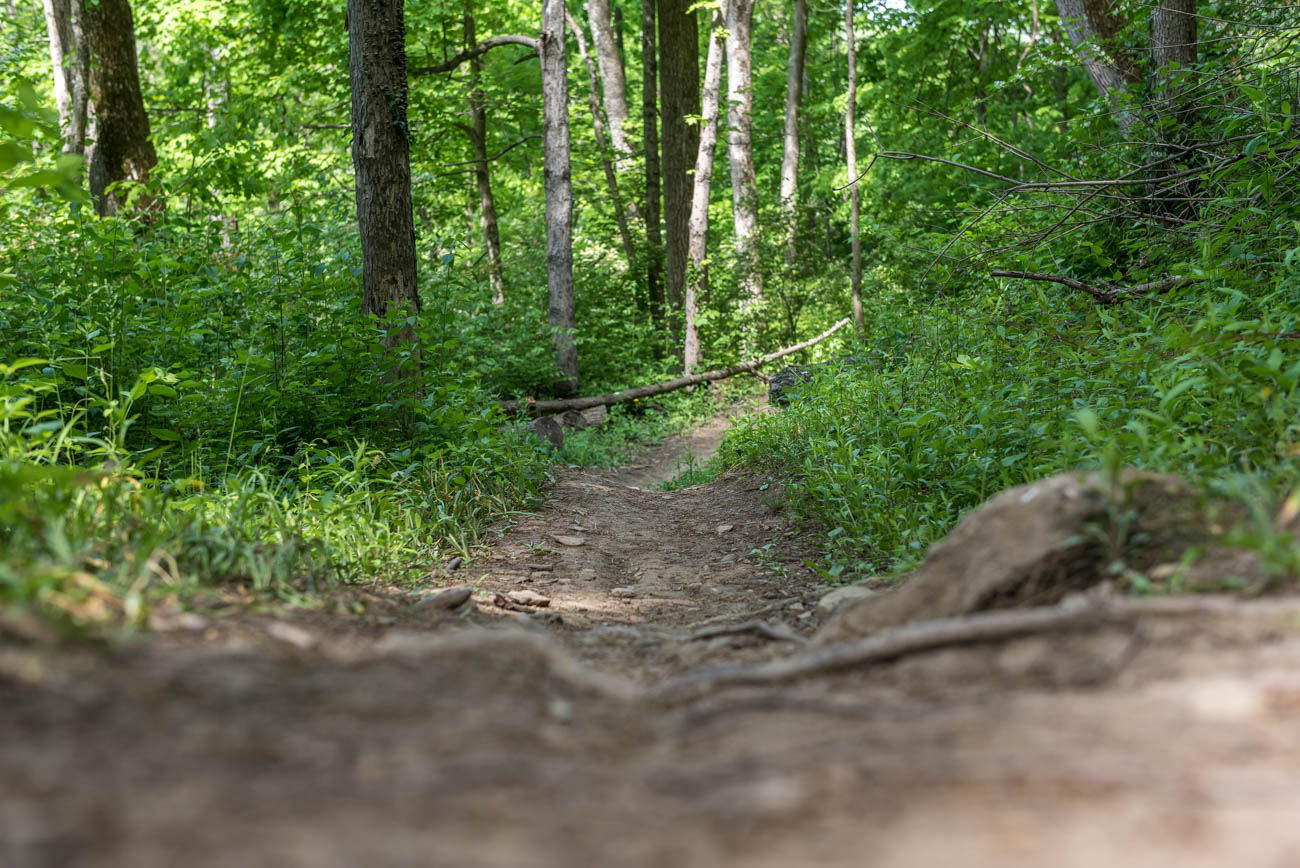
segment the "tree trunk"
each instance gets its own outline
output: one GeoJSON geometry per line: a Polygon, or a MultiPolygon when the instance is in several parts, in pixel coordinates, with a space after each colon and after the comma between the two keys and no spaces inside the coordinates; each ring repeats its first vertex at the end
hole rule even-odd
{"type": "Polygon", "coordinates": [[[718,128],[718,116],[728,0],[721,0],[719,7],[714,11],[708,46],[703,87],[700,138],[694,174],[688,249],[691,265],[685,293],[684,372],[689,375],[700,358],[700,348],[696,324],[697,300],[707,293],[707,249],[710,195],[718,128]]]}
{"type": "MultiPolygon", "coordinates": [[[[469,98],[469,129],[474,159],[474,177],[478,199],[478,217],[486,248],[488,277],[493,306],[501,307],[504,303],[504,285],[498,221],[492,189],[487,149],[486,116],[486,99],[480,83],[482,64],[481,56],[470,60],[471,78],[469,98]]],[[[464,8],[464,34],[466,51],[477,45],[475,22],[471,0],[466,0],[464,8]]]]}
{"type": "Polygon", "coordinates": [[[694,0],[658,0],[660,64],[659,68],[662,97],[662,130],[664,207],[666,234],[667,292],[668,318],[673,335],[680,340],[681,320],[688,259],[689,225],[692,191],[691,173],[698,151],[699,129],[688,120],[700,114],[699,33],[696,13],[686,11],[694,5],[694,0]]]}
{"type": "Polygon", "coordinates": [[[1181,124],[1188,122],[1188,109],[1179,104],[1181,88],[1174,82],[1179,70],[1187,70],[1196,66],[1198,50],[1196,0],[1159,0],[1150,15],[1150,35],[1155,95],[1159,101],[1158,108],[1173,112],[1181,124]]]}
{"type": "Polygon", "coordinates": [[[854,20],[854,3],[850,1],[845,4],[845,26],[847,49],[847,92],[844,135],[845,139],[846,165],[850,185],[850,223],[852,264],[851,269],[851,291],[853,322],[860,336],[864,333],[864,314],[861,296],[862,263],[860,233],[860,195],[856,154],[855,131],[856,100],[857,94],[856,47],[854,20]]]}
{"type": "Polygon", "coordinates": [[[1118,30],[1118,23],[1107,9],[1099,5],[1097,0],[1056,0],[1057,8],[1070,41],[1075,48],[1090,79],[1109,107],[1112,117],[1126,136],[1135,126],[1137,118],[1125,103],[1132,72],[1128,63],[1111,61],[1097,41],[1111,39],[1118,30]]]}
{"type": "Polygon", "coordinates": [[[560,376],[552,386],[557,399],[578,395],[580,383],[576,342],[576,323],[573,278],[572,237],[572,200],[568,116],[567,67],[565,7],[563,0],[544,0],[539,50],[542,68],[545,210],[549,315],[555,361],[560,376]]]}
{"type": "MultiPolygon", "coordinates": [[[[97,213],[104,216],[118,212],[126,204],[127,192],[123,190],[108,191],[108,186],[124,181],[146,184],[157,161],[156,151],[149,139],[150,129],[141,94],[132,14],[128,0],[98,0],[85,6],[85,33],[90,65],[89,93],[96,120],[96,138],[89,157],[88,181],[97,213]]],[[[155,201],[145,196],[143,204],[147,209],[155,201]]]]}
{"type": "Polygon", "coordinates": [[[84,29],[85,14],[82,0],[43,0],[53,74],[55,99],[59,114],[64,153],[84,154],[88,129],[88,117],[90,70],[89,55],[84,29]]]}
{"type": "Polygon", "coordinates": [[[622,160],[628,157],[633,153],[626,129],[629,116],[624,75],[612,24],[609,0],[587,0],[587,11],[592,33],[592,40],[603,88],[604,105],[609,125],[609,134],[615,151],[622,160]]]}
{"type": "Polygon", "coordinates": [[[625,211],[614,165],[609,156],[610,152],[599,102],[599,85],[595,66],[587,50],[585,37],[578,22],[569,15],[566,20],[574,32],[582,61],[587,69],[589,82],[589,107],[592,114],[595,139],[600,154],[605,179],[626,259],[630,269],[635,267],[636,250],[625,211]]]}
{"type": "Polygon", "coordinates": [[[363,312],[376,318],[385,331],[382,344],[389,349],[387,379],[417,384],[420,375],[419,352],[410,318],[420,310],[411,193],[405,36],[402,0],[347,0],[350,63],[352,147],[356,184],[357,214],[363,261],[363,312]]]}
{"type": "Polygon", "coordinates": [[[658,120],[656,12],[656,0],[642,0],[642,31],[643,87],[642,111],[645,170],[645,199],[642,211],[645,218],[647,250],[647,293],[652,321],[658,331],[662,331],[665,323],[665,301],[663,281],[663,252],[661,228],[661,195],[658,120]]]}
{"type": "Polygon", "coordinates": [[[805,72],[807,33],[807,0],[794,0],[793,9],[784,114],[783,155],[780,182],[780,200],[786,238],[786,265],[792,266],[796,256],[797,222],[796,215],[799,160],[799,117],[805,72]]]}
{"type": "Polygon", "coordinates": [[[760,301],[762,297],[762,279],[758,254],[758,200],[752,136],[752,62],[751,37],[754,0],[731,0],[728,7],[726,49],[728,101],[728,145],[732,187],[734,229],[743,304],[760,301]]]}

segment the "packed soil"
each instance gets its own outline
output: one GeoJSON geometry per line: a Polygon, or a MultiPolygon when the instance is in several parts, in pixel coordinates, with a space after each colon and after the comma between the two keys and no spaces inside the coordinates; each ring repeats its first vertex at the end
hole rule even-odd
{"type": "Polygon", "coordinates": [[[1151,613],[1133,624],[956,646],[750,686],[664,689],[669,680],[704,667],[782,659],[799,653],[828,616],[816,606],[829,589],[806,564],[818,550],[816,531],[791,524],[772,480],[739,475],[675,492],[662,489],[686,448],[703,457],[721,434],[721,426],[663,444],[627,471],[560,470],[540,512],[523,518],[465,564],[428,564],[432,588],[467,589],[441,597],[380,588],[348,591],[323,608],[269,607],[232,589],[187,611],[159,611],[151,633],[107,647],[52,645],[0,630],[0,866],[160,866],[770,866],[1300,866],[1300,599],[1281,598],[1151,613]]]}

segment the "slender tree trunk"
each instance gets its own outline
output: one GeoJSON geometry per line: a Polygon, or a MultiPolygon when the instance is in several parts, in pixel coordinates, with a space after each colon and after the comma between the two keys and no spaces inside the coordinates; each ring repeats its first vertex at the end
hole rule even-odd
{"type": "Polygon", "coordinates": [[[603,88],[604,105],[609,125],[609,134],[615,151],[621,160],[629,157],[632,153],[632,147],[627,134],[627,125],[629,116],[623,67],[620,61],[618,46],[611,21],[610,0],[587,0],[587,11],[592,33],[592,40],[603,88]]]}
{"type": "Polygon", "coordinates": [[[783,132],[783,156],[780,181],[780,199],[786,239],[786,263],[788,267],[793,265],[796,255],[797,225],[796,211],[797,201],[797,184],[800,154],[799,143],[799,118],[806,66],[807,22],[807,0],[794,0],[792,17],[783,132]]]}
{"type": "Polygon", "coordinates": [[[657,331],[662,332],[665,324],[665,300],[663,280],[664,255],[661,228],[661,182],[658,126],[656,0],[642,0],[642,43],[643,77],[642,112],[645,174],[645,198],[642,210],[645,219],[647,256],[647,295],[651,317],[657,331]]]}
{"type": "MultiPolygon", "coordinates": [[[[123,190],[107,191],[110,185],[127,180],[147,185],[150,172],[157,162],[156,151],[149,139],[150,129],[140,89],[133,20],[129,0],[99,0],[85,6],[85,33],[91,70],[89,92],[96,120],[96,139],[89,157],[88,178],[97,213],[103,216],[118,212],[126,203],[127,195],[123,190]]],[[[141,204],[146,208],[153,206],[156,201],[146,196],[141,204]]]]}
{"type": "Polygon", "coordinates": [[[406,381],[416,393],[420,377],[419,350],[410,318],[420,311],[411,191],[405,38],[402,0],[347,0],[351,89],[352,149],[356,183],[357,213],[363,260],[363,312],[377,319],[385,332],[381,344],[389,349],[386,376],[390,381],[406,381]]]}
{"type": "Polygon", "coordinates": [[[572,246],[572,199],[569,137],[565,6],[563,0],[544,0],[539,50],[542,68],[545,210],[549,315],[555,361],[560,376],[552,386],[557,398],[576,397],[580,388],[576,333],[572,246]]]}
{"type": "MultiPolygon", "coordinates": [[[[481,85],[482,58],[474,57],[470,62],[471,77],[469,99],[469,131],[474,159],[474,177],[478,200],[478,217],[486,248],[488,277],[493,306],[504,305],[505,294],[498,221],[492,188],[487,150],[487,123],[486,100],[481,85]]],[[[466,0],[463,19],[466,51],[477,44],[475,22],[471,0],[466,0]]]]}
{"type": "Polygon", "coordinates": [[[614,165],[611,158],[599,101],[599,85],[595,66],[587,50],[585,38],[580,25],[569,15],[566,20],[573,30],[582,60],[587,70],[589,82],[589,107],[592,114],[595,139],[601,158],[605,179],[629,270],[635,268],[636,250],[625,211],[614,165]]]}
{"type": "Polygon", "coordinates": [[[739,264],[743,305],[761,300],[763,288],[758,252],[758,200],[752,136],[752,60],[751,37],[754,0],[731,0],[728,6],[726,48],[728,101],[728,148],[731,173],[735,243],[739,264]]]}
{"type": "Polygon", "coordinates": [[[88,129],[88,117],[90,70],[89,53],[84,30],[85,14],[82,0],[43,0],[53,74],[55,99],[59,114],[64,153],[84,154],[88,129]]]}
{"type": "Polygon", "coordinates": [[[698,150],[699,129],[689,121],[700,114],[699,35],[697,14],[689,11],[695,0],[658,0],[660,64],[659,70],[662,95],[664,208],[666,232],[667,295],[668,317],[672,332],[677,339],[681,339],[681,317],[688,260],[689,224],[692,193],[691,175],[698,150]]]}
{"type": "Polygon", "coordinates": [[[847,49],[847,94],[844,131],[847,173],[850,183],[850,223],[852,264],[851,269],[851,292],[853,321],[860,336],[865,331],[863,306],[861,296],[862,262],[860,232],[860,195],[856,154],[855,123],[857,90],[856,47],[854,14],[855,8],[853,0],[847,0],[845,7],[845,26],[847,49]]]}
{"type": "Polygon", "coordinates": [[[987,99],[986,76],[990,58],[990,32],[992,28],[992,19],[985,19],[980,30],[977,46],[976,64],[975,100],[974,105],[977,125],[983,129],[987,124],[987,99]]]}
{"type": "Polygon", "coordinates": [[[707,294],[708,269],[707,252],[710,195],[718,128],[718,116],[724,48],[727,0],[721,0],[719,7],[714,11],[708,46],[703,86],[700,137],[694,175],[688,249],[691,265],[685,293],[684,370],[688,375],[700,360],[700,348],[696,320],[698,299],[707,294]]]}
{"type": "Polygon", "coordinates": [[[1126,104],[1126,96],[1132,76],[1131,66],[1122,60],[1117,62],[1108,57],[1099,42],[1113,37],[1119,26],[1105,7],[1099,8],[1097,0],[1056,0],[1057,8],[1070,41],[1075,48],[1090,79],[1109,107],[1112,117],[1125,135],[1129,134],[1136,124],[1137,117],[1126,104]]]}

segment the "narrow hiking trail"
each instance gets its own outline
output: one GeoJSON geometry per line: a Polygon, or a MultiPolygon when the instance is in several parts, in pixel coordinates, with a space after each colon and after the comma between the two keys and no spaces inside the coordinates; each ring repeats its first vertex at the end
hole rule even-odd
{"type": "Polygon", "coordinates": [[[541,511],[523,518],[494,545],[451,574],[435,567],[436,585],[471,589],[421,602],[393,590],[346,591],[341,612],[260,607],[231,593],[196,612],[159,615],[156,632],[111,649],[52,649],[0,633],[0,866],[190,866],[603,866],[1152,866],[1288,866],[1300,864],[1300,725],[1300,601],[1288,597],[1146,620],[1141,637],[1117,628],[960,647],[784,683],[664,696],[655,686],[694,667],[790,656],[827,620],[816,604],[828,591],[804,565],[817,541],[781,514],[779,492],[765,479],[734,476],[676,492],[648,486],[672,476],[685,449],[705,457],[725,427],[719,422],[687,438],[671,439],[622,472],[561,469],[541,511]]]}

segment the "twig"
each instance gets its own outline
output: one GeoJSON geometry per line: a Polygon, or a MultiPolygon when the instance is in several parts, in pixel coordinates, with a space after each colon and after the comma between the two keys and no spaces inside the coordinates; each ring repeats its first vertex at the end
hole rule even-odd
{"type": "Polygon", "coordinates": [[[789,597],[750,612],[724,614],[718,615],[690,625],[686,629],[693,629],[705,627],[709,625],[725,622],[739,615],[747,615],[755,618],[786,607],[795,602],[802,602],[800,597],[789,597]]]}
{"type": "Polygon", "coordinates": [[[763,637],[777,641],[789,641],[799,643],[807,642],[806,638],[790,631],[775,627],[760,619],[755,619],[738,625],[716,625],[700,629],[685,637],[683,641],[692,641],[728,635],[753,632],[763,637]]]}

